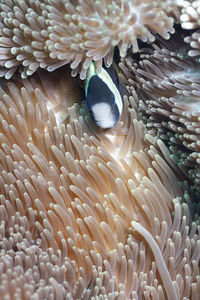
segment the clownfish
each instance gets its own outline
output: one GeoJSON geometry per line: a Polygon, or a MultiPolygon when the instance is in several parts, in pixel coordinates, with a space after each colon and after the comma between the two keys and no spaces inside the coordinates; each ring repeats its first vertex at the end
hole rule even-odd
{"type": "MultiPolygon", "coordinates": [[[[122,113],[123,103],[122,98],[118,89],[116,85],[109,74],[103,67],[100,73],[97,73],[95,64],[92,61],[88,70],[87,75],[85,82],[85,91],[86,105],[89,110],[94,121],[98,127],[105,129],[109,129],[114,127],[120,118],[122,113]]],[[[116,80],[116,73],[113,73],[115,78],[116,80]]]]}

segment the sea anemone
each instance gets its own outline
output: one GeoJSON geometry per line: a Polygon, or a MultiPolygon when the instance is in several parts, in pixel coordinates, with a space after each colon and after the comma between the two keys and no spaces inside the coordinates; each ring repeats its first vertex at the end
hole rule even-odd
{"type": "Polygon", "coordinates": [[[187,48],[183,42],[184,35],[180,33],[179,37],[173,36],[168,44],[160,38],[150,48],[142,49],[138,64],[131,56],[126,58],[121,64],[121,67],[124,71],[127,77],[131,78],[130,83],[135,86],[140,100],[139,105],[143,120],[147,126],[149,134],[156,136],[164,141],[170,148],[173,158],[178,164],[184,173],[191,181],[197,190],[200,190],[200,163],[199,159],[200,155],[199,137],[200,119],[200,80],[199,76],[200,72],[200,67],[198,61],[194,58],[190,58],[187,54],[187,48]]]}
{"type": "Polygon", "coordinates": [[[112,63],[114,47],[118,46],[121,56],[125,56],[128,47],[132,46],[132,52],[138,51],[137,39],[152,42],[155,38],[154,34],[158,34],[164,38],[169,39],[170,33],[174,33],[173,25],[179,18],[179,9],[175,2],[168,0],[166,6],[166,1],[137,0],[115,1],[103,0],[105,1],[81,0],[72,2],[68,0],[57,1],[49,0],[34,1],[30,0],[7,0],[0,3],[0,61],[1,69],[0,76],[5,76],[8,80],[18,68],[23,79],[34,73],[39,67],[52,71],[61,66],[70,63],[73,76],[79,72],[82,79],[84,79],[91,61],[94,60],[100,69],[103,58],[107,66],[112,63]]]}
{"type": "Polygon", "coordinates": [[[193,1],[178,0],[179,4],[179,5],[182,9],[180,17],[180,22],[183,29],[191,30],[192,29],[196,29],[200,27],[200,5],[199,0],[193,1]]]}
{"type": "Polygon", "coordinates": [[[191,33],[189,36],[185,37],[184,42],[189,43],[192,49],[189,50],[188,54],[191,56],[199,56],[200,54],[200,34],[199,30],[198,30],[200,26],[200,1],[187,1],[181,0],[179,4],[179,5],[182,9],[180,17],[180,23],[183,29],[190,30],[198,29],[197,30],[191,33]]]}
{"type": "Polygon", "coordinates": [[[0,61],[1,71],[0,92],[0,294],[3,299],[144,299],[165,300],[198,299],[200,291],[200,219],[199,215],[200,205],[198,201],[199,177],[199,60],[188,55],[189,45],[182,42],[186,35],[175,23],[180,23],[181,3],[186,1],[119,0],[115,1],[60,0],[2,0],[0,4],[0,61]],[[103,130],[96,127],[84,102],[83,83],[78,76],[72,79],[78,72],[83,79],[93,59],[99,72],[103,61],[107,67],[113,62],[114,46],[118,46],[119,54],[115,51],[115,62],[120,60],[118,72],[123,99],[122,117],[114,128],[103,130]],[[169,37],[176,29],[176,36],[169,37]]]}
{"type": "Polygon", "coordinates": [[[170,159],[169,152],[161,140],[157,140],[148,134],[144,137],[144,125],[138,119],[136,110],[137,100],[134,89],[129,87],[130,98],[124,97],[124,114],[118,128],[105,132],[96,130],[87,112],[81,104],[74,103],[68,106],[68,102],[76,101],[65,96],[67,91],[60,88],[65,80],[66,69],[55,73],[40,72],[26,80],[17,79],[8,81],[3,80],[0,93],[1,103],[1,180],[1,207],[1,243],[0,267],[1,298],[34,299],[93,299],[94,297],[112,299],[133,299],[137,298],[166,299],[196,299],[200,288],[199,275],[200,242],[198,229],[199,216],[191,213],[193,208],[186,186],[179,186],[178,181],[182,178],[179,169],[170,159]]]}

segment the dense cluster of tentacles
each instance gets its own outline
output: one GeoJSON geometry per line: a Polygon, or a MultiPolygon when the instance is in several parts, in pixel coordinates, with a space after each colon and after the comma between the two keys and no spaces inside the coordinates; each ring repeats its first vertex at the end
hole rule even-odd
{"type": "Polygon", "coordinates": [[[139,60],[130,55],[125,58],[120,65],[129,80],[129,84],[135,87],[139,98],[139,108],[142,114],[142,118],[146,125],[149,133],[160,138],[167,144],[174,159],[187,177],[189,177],[196,189],[200,190],[200,160],[199,162],[200,148],[199,142],[200,134],[200,66],[197,58],[190,57],[187,52],[188,48],[183,41],[185,33],[180,33],[178,38],[176,34],[167,42],[159,38],[151,47],[142,49],[139,60]]]}
{"type": "Polygon", "coordinates": [[[152,42],[155,38],[154,34],[157,33],[165,39],[169,39],[171,33],[175,32],[173,26],[175,21],[179,19],[179,8],[174,3],[174,1],[167,1],[167,7],[165,0],[159,0],[152,2],[151,0],[137,1],[139,0],[125,1],[119,0],[115,1],[105,0],[101,1],[87,0],[72,1],[66,0],[43,0],[39,1],[25,0],[7,0],[0,3],[0,60],[1,70],[0,75],[9,79],[18,68],[23,78],[32,74],[40,67],[51,71],[69,62],[73,70],[72,74],[76,75],[78,71],[84,80],[90,61],[94,60],[100,69],[103,58],[107,65],[112,64],[114,47],[118,45],[121,56],[125,56],[127,48],[132,45],[133,52],[138,52],[137,38],[146,41],[152,42]]]}
{"type": "Polygon", "coordinates": [[[171,0],[101,0],[0,0],[0,106],[0,298],[7,299],[109,299],[198,300],[200,291],[200,141],[200,67],[199,62],[200,48],[199,1],[171,0]],[[121,120],[110,130],[99,129],[92,120],[83,100],[83,81],[92,60],[96,63],[97,71],[101,69],[103,63],[108,66],[114,61],[118,63],[118,73],[124,104],[121,120]]]}

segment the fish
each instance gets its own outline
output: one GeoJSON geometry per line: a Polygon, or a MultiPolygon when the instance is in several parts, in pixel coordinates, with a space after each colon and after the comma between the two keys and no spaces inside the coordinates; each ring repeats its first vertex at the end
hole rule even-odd
{"type": "Polygon", "coordinates": [[[111,129],[116,125],[120,118],[122,113],[123,105],[123,101],[120,93],[117,87],[117,81],[116,72],[110,68],[109,73],[103,66],[101,72],[97,73],[96,67],[94,62],[91,62],[87,74],[85,82],[85,98],[86,106],[90,112],[93,120],[98,127],[104,129],[111,129]],[[113,78],[112,80],[111,75],[113,78]]]}

